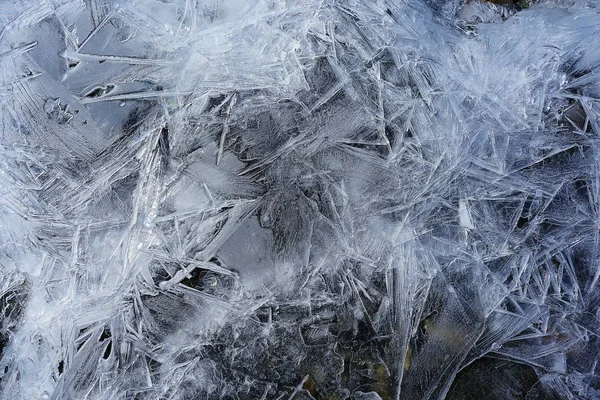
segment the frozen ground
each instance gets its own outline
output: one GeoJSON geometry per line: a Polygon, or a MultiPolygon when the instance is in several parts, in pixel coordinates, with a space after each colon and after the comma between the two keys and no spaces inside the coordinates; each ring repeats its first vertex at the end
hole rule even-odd
{"type": "Polygon", "coordinates": [[[518,6],[454,0],[1,0],[0,9],[0,399],[330,399],[599,399],[600,273],[600,5],[597,1],[556,0],[518,6]]]}

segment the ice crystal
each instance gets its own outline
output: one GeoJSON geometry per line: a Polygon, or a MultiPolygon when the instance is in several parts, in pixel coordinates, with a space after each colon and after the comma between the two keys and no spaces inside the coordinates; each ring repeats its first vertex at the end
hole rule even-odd
{"type": "Polygon", "coordinates": [[[599,399],[600,211],[600,15],[594,1],[566,0],[518,2],[403,0],[3,0],[0,5],[0,398],[8,399],[599,399]]]}

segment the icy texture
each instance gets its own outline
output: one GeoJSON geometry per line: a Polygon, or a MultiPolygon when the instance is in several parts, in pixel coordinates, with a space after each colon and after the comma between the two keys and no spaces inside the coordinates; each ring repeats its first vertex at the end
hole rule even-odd
{"type": "Polygon", "coordinates": [[[600,211],[600,15],[594,1],[541,1],[526,7],[454,0],[321,0],[130,0],[4,0],[0,2],[0,280],[1,329],[0,399],[599,399],[600,211]]]}

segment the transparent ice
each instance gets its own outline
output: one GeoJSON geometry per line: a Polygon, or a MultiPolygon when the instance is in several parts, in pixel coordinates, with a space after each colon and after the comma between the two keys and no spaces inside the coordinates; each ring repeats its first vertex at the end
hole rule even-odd
{"type": "Polygon", "coordinates": [[[600,4],[592,0],[521,1],[519,5],[453,0],[1,0],[0,13],[0,399],[21,399],[600,399],[600,314],[600,4]]]}

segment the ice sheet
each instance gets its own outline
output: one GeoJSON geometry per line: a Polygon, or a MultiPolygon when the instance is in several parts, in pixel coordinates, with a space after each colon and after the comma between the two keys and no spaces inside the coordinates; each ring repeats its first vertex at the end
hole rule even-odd
{"type": "Polygon", "coordinates": [[[600,15],[595,1],[569,0],[515,2],[363,0],[215,1],[172,0],[7,0],[0,6],[0,399],[551,399],[600,398],[599,348],[600,111],[600,15]]]}

